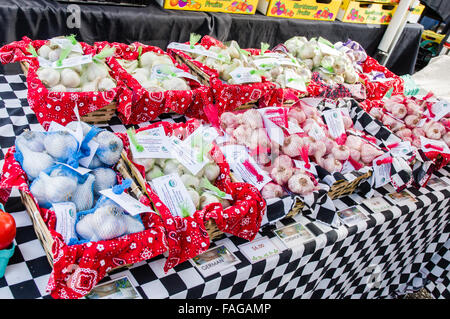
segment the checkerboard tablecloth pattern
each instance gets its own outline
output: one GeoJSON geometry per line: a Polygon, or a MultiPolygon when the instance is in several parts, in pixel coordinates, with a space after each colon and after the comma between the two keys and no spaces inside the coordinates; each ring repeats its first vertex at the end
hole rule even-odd
{"type": "MultiPolygon", "coordinates": [[[[273,233],[274,228],[300,221],[315,235],[314,239],[292,249],[284,249],[280,254],[253,264],[249,262],[238,248],[247,241],[236,237],[226,235],[212,243],[211,247],[225,243],[242,262],[204,279],[189,262],[184,262],[165,274],[162,269],[167,256],[161,255],[149,260],[135,264],[128,268],[112,272],[101,281],[105,282],[126,275],[144,298],[369,298],[388,298],[416,279],[419,273],[427,274],[423,284],[432,291],[435,298],[448,297],[449,249],[450,192],[447,188],[438,190],[427,187],[420,190],[410,190],[418,201],[394,205],[389,211],[375,213],[362,203],[361,207],[369,216],[369,220],[350,227],[344,226],[333,228],[310,219],[301,213],[293,218],[280,220],[276,224],[262,229],[258,237],[267,236],[282,248],[281,242],[273,233]]],[[[24,209],[16,191],[4,209],[12,213],[17,223],[16,250],[8,265],[4,277],[0,279],[0,298],[50,298],[45,290],[51,270],[42,247],[34,232],[30,219],[24,209]]],[[[25,129],[42,130],[26,101],[26,87],[23,76],[0,76],[0,139],[1,143],[0,162],[2,166],[5,151],[14,144],[14,137],[25,129]]],[[[361,203],[365,199],[356,194],[333,201],[336,208],[341,209],[361,203]]],[[[114,117],[106,127],[115,132],[124,132],[127,127],[114,117]]],[[[395,191],[392,187],[387,186],[374,191],[374,196],[383,196],[395,191]]],[[[450,183],[450,170],[444,170],[436,174],[450,183]]],[[[184,121],[182,116],[162,118],[169,121],[184,121]]]]}

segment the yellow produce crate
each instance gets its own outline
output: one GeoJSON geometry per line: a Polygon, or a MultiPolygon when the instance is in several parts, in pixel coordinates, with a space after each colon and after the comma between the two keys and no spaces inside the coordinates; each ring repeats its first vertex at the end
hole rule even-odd
{"type": "Polygon", "coordinates": [[[370,2],[363,2],[351,0],[343,0],[337,16],[337,19],[341,21],[350,23],[371,24],[389,24],[392,19],[394,13],[398,6],[394,4],[389,4],[370,2]]]}
{"type": "Polygon", "coordinates": [[[413,8],[408,18],[408,22],[413,23],[418,23],[419,20],[425,8],[425,6],[421,4],[420,4],[413,8]]]}
{"type": "Polygon", "coordinates": [[[258,4],[258,0],[156,0],[161,6],[166,9],[183,10],[193,11],[216,12],[236,13],[243,14],[253,14],[256,12],[256,8],[258,4]]]}
{"type": "Polygon", "coordinates": [[[422,34],[422,39],[425,40],[429,40],[436,43],[440,44],[445,37],[445,34],[439,34],[430,30],[424,30],[422,34]]]}
{"type": "Polygon", "coordinates": [[[303,19],[314,20],[334,21],[339,10],[342,0],[259,0],[257,10],[267,16],[278,17],[303,19]]]}

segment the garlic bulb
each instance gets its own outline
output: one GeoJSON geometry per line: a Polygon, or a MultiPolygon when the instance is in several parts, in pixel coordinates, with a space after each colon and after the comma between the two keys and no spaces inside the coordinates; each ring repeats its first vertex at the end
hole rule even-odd
{"type": "Polygon", "coordinates": [[[21,145],[19,148],[23,156],[22,168],[25,172],[29,180],[32,180],[38,177],[40,173],[45,170],[54,165],[54,160],[51,156],[46,153],[42,152],[36,152],[32,151],[27,147],[25,145],[21,145]]]}
{"type": "Polygon", "coordinates": [[[124,222],[126,226],[126,230],[125,233],[127,234],[131,234],[141,232],[145,230],[144,226],[139,220],[134,217],[127,214],[124,214],[123,217],[124,222]]]}
{"type": "Polygon", "coordinates": [[[209,163],[205,165],[204,170],[204,176],[212,183],[217,179],[220,173],[220,169],[219,166],[215,163],[209,163]]]}
{"type": "Polygon", "coordinates": [[[135,163],[140,165],[144,167],[145,168],[145,172],[149,172],[153,167],[155,163],[155,159],[149,158],[135,158],[137,159],[133,159],[133,160],[135,163]]]}
{"type": "Polygon", "coordinates": [[[44,145],[47,152],[58,161],[65,162],[73,157],[73,156],[78,149],[78,143],[76,139],[72,135],[66,131],[57,131],[46,135],[44,139],[44,145]]]}
{"type": "Polygon", "coordinates": [[[187,190],[193,202],[195,207],[198,208],[200,203],[200,196],[196,190],[191,187],[188,187],[187,190]]]}
{"type": "Polygon", "coordinates": [[[44,137],[45,137],[44,133],[40,132],[26,130],[22,133],[16,138],[16,145],[20,150],[22,146],[24,146],[28,147],[31,151],[38,152],[43,152],[45,149],[43,142],[44,137]]]}
{"type": "Polygon", "coordinates": [[[140,57],[140,66],[144,68],[149,68],[151,69],[153,65],[155,60],[158,56],[158,54],[154,52],[150,51],[143,53],[140,57]]]}
{"type": "Polygon", "coordinates": [[[67,90],[67,89],[64,85],[60,84],[54,86],[49,88],[50,91],[55,92],[66,92],[67,90]]]}
{"type": "Polygon", "coordinates": [[[300,172],[298,172],[291,177],[288,182],[288,189],[294,193],[304,196],[311,194],[314,191],[315,187],[313,182],[310,177],[306,173],[300,172]]]}
{"type": "Polygon", "coordinates": [[[183,183],[186,188],[190,187],[196,189],[199,187],[200,181],[198,178],[193,175],[187,173],[180,176],[180,177],[183,183]]]}
{"type": "Polygon", "coordinates": [[[40,206],[44,205],[48,202],[46,196],[46,185],[43,179],[38,178],[34,180],[30,186],[30,190],[33,196],[38,202],[40,206]]]}
{"type": "Polygon", "coordinates": [[[163,171],[164,175],[168,175],[174,173],[176,173],[181,176],[184,172],[185,171],[184,167],[176,160],[174,159],[170,159],[165,162],[163,169],[163,171]]]}
{"type": "Polygon", "coordinates": [[[87,77],[89,81],[92,81],[98,78],[103,78],[107,77],[109,73],[107,68],[106,65],[102,64],[99,65],[99,64],[93,62],[89,64],[86,71],[87,73],[87,77]]]}
{"type": "Polygon", "coordinates": [[[94,201],[93,185],[96,178],[92,174],[88,174],[87,179],[82,184],[78,184],[72,196],[72,202],[75,204],[77,211],[85,211],[90,209],[93,207],[94,201]]]}
{"type": "Polygon", "coordinates": [[[78,73],[71,69],[63,69],[61,72],[61,82],[64,86],[72,88],[75,88],[79,86],[81,82],[80,75],[79,77],[78,73]]]}
{"type": "Polygon", "coordinates": [[[46,198],[49,203],[55,203],[71,201],[74,193],[77,187],[76,181],[72,178],[65,176],[58,176],[50,177],[42,171],[39,175],[39,179],[43,180],[46,186],[45,192],[46,194],[46,198]]]}
{"type": "Polygon", "coordinates": [[[37,51],[38,55],[43,58],[48,60],[50,51],[52,51],[50,47],[47,45],[42,45],[37,51]]]}
{"type": "Polygon", "coordinates": [[[98,84],[98,90],[101,91],[107,91],[112,89],[116,87],[116,85],[114,81],[110,78],[102,78],[98,84]]]}
{"type": "Polygon", "coordinates": [[[281,186],[275,183],[271,182],[270,182],[264,186],[261,190],[261,194],[263,198],[267,200],[267,199],[278,198],[282,197],[285,192],[281,186]]]}
{"type": "Polygon", "coordinates": [[[101,162],[105,164],[110,166],[114,165],[119,161],[123,147],[123,143],[121,139],[113,133],[108,131],[102,131],[96,135],[94,139],[99,145],[97,149],[96,154],[101,162]]]}
{"type": "Polygon", "coordinates": [[[155,165],[155,166],[146,173],[146,180],[150,181],[155,178],[163,176],[164,174],[160,167],[155,165]]]}
{"type": "Polygon", "coordinates": [[[204,209],[207,206],[214,203],[220,203],[220,199],[209,192],[204,192],[200,197],[200,202],[199,207],[200,209],[204,209]]]}
{"type": "Polygon", "coordinates": [[[95,178],[95,180],[93,184],[93,189],[96,195],[100,195],[100,191],[111,188],[117,184],[117,176],[116,172],[112,169],[108,168],[100,167],[93,170],[92,173],[95,178]]]}
{"type": "Polygon", "coordinates": [[[58,48],[51,50],[48,54],[48,60],[52,61],[50,62],[54,62],[56,61],[60,58],[61,50],[60,48],[58,48]]]}
{"type": "Polygon", "coordinates": [[[175,77],[171,77],[173,78],[166,79],[161,82],[161,87],[166,90],[189,90],[190,88],[184,80],[180,78],[175,77]]]}
{"type": "Polygon", "coordinates": [[[50,87],[52,87],[58,84],[60,80],[60,75],[59,71],[51,68],[41,68],[36,72],[39,78],[45,86],[50,87]]]}

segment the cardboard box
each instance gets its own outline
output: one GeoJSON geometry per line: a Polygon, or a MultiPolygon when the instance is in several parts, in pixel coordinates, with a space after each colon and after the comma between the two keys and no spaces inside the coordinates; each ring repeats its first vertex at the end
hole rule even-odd
{"type": "Polygon", "coordinates": [[[216,12],[236,13],[243,14],[253,14],[256,12],[256,8],[258,4],[258,0],[156,0],[162,7],[166,9],[183,10],[193,11],[216,12]]]}
{"type": "Polygon", "coordinates": [[[302,19],[315,20],[334,21],[339,10],[342,0],[260,0],[257,7],[258,11],[268,16],[277,17],[293,18],[302,19]]]}
{"type": "Polygon", "coordinates": [[[351,0],[343,0],[337,16],[337,19],[341,21],[350,23],[373,24],[389,24],[392,19],[394,13],[397,8],[397,5],[380,3],[368,2],[367,1],[363,2],[351,0]]]}

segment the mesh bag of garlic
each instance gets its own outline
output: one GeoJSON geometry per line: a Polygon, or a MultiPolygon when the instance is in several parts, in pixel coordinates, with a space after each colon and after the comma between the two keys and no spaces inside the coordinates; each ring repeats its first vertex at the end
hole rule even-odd
{"type": "Polygon", "coordinates": [[[236,41],[232,41],[226,44],[209,36],[201,37],[191,33],[190,43],[170,43],[167,48],[168,52],[176,58],[182,60],[188,65],[191,70],[207,80],[211,88],[214,99],[214,103],[218,105],[219,112],[230,111],[240,108],[245,108],[250,105],[254,105],[260,102],[268,103],[272,94],[272,90],[276,87],[275,83],[269,81],[263,76],[261,71],[254,67],[249,60],[247,51],[241,49],[236,41]]]}
{"type": "Polygon", "coordinates": [[[124,196],[139,203],[139,199],[123,192],[129,185],[130,180],[125,179],[118,168],[123,148],[122,140],[114,133],[91,126],[83,122],[71,122],[65,127],[57,127],[46,132],[25,131],[17,137],[15,145],[7,152],[0,182],[1,200],[6,202],[12,188],[19,188],[25,205],[35,221],[37,213],[42,221],[35,223],[41,233],[49,233],[50,238],[46,238],[47,245],[43,249],[49,249],[53,266],[49,288],[54,298],[79,298],[86,294],[111,270],[117,267],[141,261],[160,254],[167,250],[167,244],[161,219],[147,204],[142,203],[142,213],[130,216],[131,210],[109,194],[122,185],[122,190],[113,194],[124,196]],[[95,275],[93,280],[86,287],[78,282],[69,283],[65,269],[75,265],[95,275]],[[91,213],[86,221],[87,212],[91,213]]]}
{"type": "Polygon", "coordinates": [[[121,134],[129,161],[138,171],[136,178],[140,179],[156,211],[161,215],[169,235],[169,256],[164,269],[169,269],[177,264],[195,256],[209,248],[210,239],[207,227],[208,222],[214,222],[218,230],[249,240],[256,236],[266,209],[266,205],[258,189],[247,183],[233,181],[230,174],[230,167],[214,140],[217,135],[215,128],[198,120],[192,119],[184,123],[158,122],[136,130],[121,134]]]}
{"type": "Polygon", "coordinates": [[[188,67],[178,62],[160,48],[136,42],[130,45],[119,43],[98,42],[93,45],[99,50],[109,46],[116,49],[114,57],[108,58],[107,63],[113,71],[117,80],[123,80],[128,87],[122,91],[120,99],[124,103],[118,109],[119,116],[124,124],[136,124],[152,120],[164,113],[172,113],[183,114],[193,117],[201,117],[203,111],[202,106],[212,102],[212,96],[208,86],[203,85],[195,75],[191,73],[188,67]]]}
{"type": "Polygon", "coordinates": [[[58,37],[47,40],[32,40],[26,37],[7,47],[15,57],[10,62],[23,61],[26,69],[28,89],[27,98],[30,105],[39,121],[46,129],[51,121],[64,125],[76,119],[74,108],[77,107],[80,116],[97,111],[115,102],[117,98],[121,84],[112,77],[110,68],[105,64],[105,57],[113,53],[109,50],[98,53],[94,47],[82,42],[78,42],[73,36],[58,37]]]}
{"type": "Polygon", "coordinates": [[[374,101],[366,100],[361,103],[361,107],[372,116],[379,121],[403,141],[408,143],[414,148],[422,153],[424,161],[432,161],[434,165],[434,169],[439,170],[450,162],[450,127],[449,122],[450,114],[448,111],[448,102],[438,98],[430,93],[422,97],[407,97],[403,95],[395,95],[374,101]]]}

